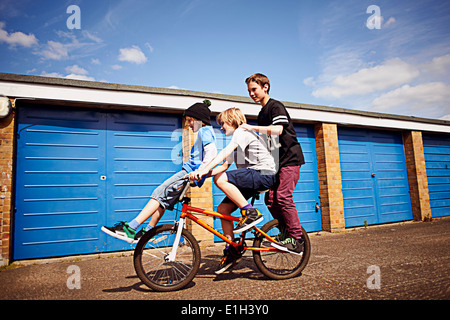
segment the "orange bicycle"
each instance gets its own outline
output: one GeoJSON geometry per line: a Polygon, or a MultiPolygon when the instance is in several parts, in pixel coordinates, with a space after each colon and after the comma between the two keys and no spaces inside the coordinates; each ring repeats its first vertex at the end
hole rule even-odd
{"type": "MultiPolygon", "coordinates": [[[[137,274],[141,281],[153,290],[160,291],[173,291],[181,289],[191,282],[197,273],[201,262],[201,252],[197,240],[185,227],[186,219],[190,219],[234,247],[242,254],[248,250],[253,252],[253,259],[258,269],[266,276],[272,279],[278,280],[291,278],[300,275],[309,260],[311,248],[308,234],[302,229],[304,244],[304,251],[300,254],[294,254],[281,251],[271,246],[271,242],[276,242],[283,239],[285,231],[280,226],[278,220],[270,220],[262,228],[254,227],[242,233],[238,242],[231,241],[221,233],[191,213],[193,212],[237,222],[240,218],[194,207],[188,206],[189,198],[183,197],[189,185],[188,183],[180,198],[182,206],[179,220],[172,224],[159,225],[143,235],[137,244],[134,253],[134,266],[137,274]],[[245,240],[247,231],[254,233],[253,246],[247,246],[245,240]]],[[[259,194],[255,193],[252,199],[252,205],[259,194]]]]}

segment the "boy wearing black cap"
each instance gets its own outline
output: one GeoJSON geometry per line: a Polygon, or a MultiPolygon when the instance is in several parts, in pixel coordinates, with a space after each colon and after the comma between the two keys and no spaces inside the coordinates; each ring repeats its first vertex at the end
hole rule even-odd
{"type": "MultiPolygon", "coordinates": [[[[185,110],[184,114],[186,125],[198,134],[190,153],[190,160],[184,164],[182,170],[168,179],[153,192],[150,200],[141,212],[131,222],[120,222],[112,227],[107,227],[103,226],[101,230],[114,237],[132,243],[137,242],[144,233],[154,228],[163,215],[166,209],[172,210],[179,199],[180,194],[189,181],[187,175],[206,166],[217,155],[217,149],[215,144],[216,138],[210,123],[210,117],[211,113],[209,109],[211,102],[205,99],[202,103],[197,103],[185,110]],[[151,216],[153,216],[147,227],[137,232],[138,227],[151,216]]],[[[197,182],[198,187],[202,186],[205,179],[197,182]]]]}

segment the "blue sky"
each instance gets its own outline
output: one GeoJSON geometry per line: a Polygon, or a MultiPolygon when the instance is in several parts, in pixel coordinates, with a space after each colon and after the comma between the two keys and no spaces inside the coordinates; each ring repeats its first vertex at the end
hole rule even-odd
{"type": "Polygon", "coordinates": [[[271,80],[271,96],[279,100],[405,115],[450,120],[450,1],[436,0],[421,1],[407,0],[326,0],[282,1],[208,0],[118,0],[102,1],[72,0],[64,1],[0,0],[0,72],[46,76],[189,90],[247,96],[244,79],[257,71],[266,74],[271,80]],[[67,22],[73,13],[66,10],[73,4],[81,9],[81,29],[68,29],[67,22]],[[370,5],[377,5],[380,15],[374,10],[367,11],[370,5]]]}

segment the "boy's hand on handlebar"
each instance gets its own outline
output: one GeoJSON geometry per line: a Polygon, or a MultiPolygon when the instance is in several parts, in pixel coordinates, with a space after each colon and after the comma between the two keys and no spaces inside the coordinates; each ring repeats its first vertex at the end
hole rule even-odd
{"type": "Polygon", "coordinates": [[[189,179],[192,181],[199,181],[204,175],[208,174],[208,172],[203,170],[199,171],[198,170],[190,173],[189,174],[189,179]]]}

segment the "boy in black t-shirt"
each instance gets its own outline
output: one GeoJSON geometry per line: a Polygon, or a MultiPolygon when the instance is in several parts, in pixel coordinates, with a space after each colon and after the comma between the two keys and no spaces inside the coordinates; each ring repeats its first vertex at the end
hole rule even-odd
{"type": "Polygon", "coordinates": [[[258,116],[258,126],[253,126],[246,124],[240,126],[247,130],[255,131],[267,135],[268,140],[271,144],[271,149],[278,166],[277,181],[275,185],[266,195],[265,201],[267,206],[273,217],[279,220],[281,225],[286,227],[287,235],[280,235],[279,242],[271,244],[278,249],[294,253],[301,254],[303,250],[302,232],[297,210],[294,203],[292,194],[299,179],[300,172],[300,168],[305,162],[301,147],[299,143],[290,117],[286,109],[282,103],[269,97],[270,86],[269,79],[264,75],[258,73],[251,76],[245,80],[250,97],[257,103],[261,104],[262,108],[258,116]]]}

